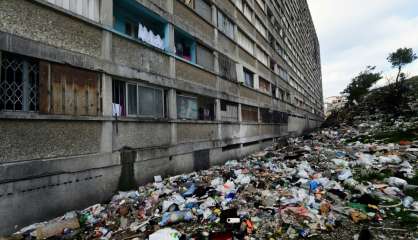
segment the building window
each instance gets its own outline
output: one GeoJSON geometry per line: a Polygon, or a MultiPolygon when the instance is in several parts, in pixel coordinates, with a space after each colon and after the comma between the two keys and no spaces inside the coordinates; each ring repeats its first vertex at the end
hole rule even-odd
{"type": "Polygon", "coordinates": [[[197,13],[209,22],[212,22],[212,10],[211,6],[207,1],[203,0],[196,0],[195,5],[195,9],[197,13]]]}
{"type": "Polygon", "coordinates": [[[269,94],[270,92],[270,82],[269,82],[266,80],[260,77],[259,78],[259,90],[263,91],[265,93],[269,94]]]}
{"type": "Polygon", "coordinates": [[[263,11],[265,11],[265,6],[266,8],[264,0],[256,0],[259,6],[260,6],[263,11]]]}
{"type": "Polygon", "coordinates": [[[244,11],[243,12],[245,17],[251,22],[252,20],[252,16],[253,12],[250,6],[246,3],[245,3],[243,7],[245,9],[243,9],[244,11]]]}
{"type": "Polygon", "coordinates": [[[245,105],[242,105],[241,108],[242,117],[242,121],[247,122],[258,122],[258,109],[259,108],[245,105]]]}
{"type": "Polygon", "coordinates": [[[244,71],[244,85],[248,87],[254,88],[254,73],[245,68],[244,67],[243,73],[244,71]]]}
{"type": "Polygon", "coordinates": [[[211,50],[199,44],[198,43],[196,50],[196,60],[197,64],[205,68],[205,69],[213,71],[214,69],[214,56],[211,50]]]}
{"type": "Polygon", "coordinates": [[[260,112],[261,122],[264,123],[271,123],[275,122],[273,120],[273,115],[274,115],[272,110],[264,108],[260,108],[260,112]]]}
{"type": "Polygon", "coordinates": [[[248,37],[240,30],[238,32],[238,38],[237,40],[239,45],[247,51],[252,55],[254,54],[254,45],[252,40],[248,37]]]}
{"type": "Polygon", "coordinates": [[[0,111],[21,111],[28,112],[30,111],[35,112],[39,110],[39,62],[33,59],[13,54],[3,52],[2,54],[0,51],[0,56],[1,64],[0,68],[1,72],[0,85],[0,111]]]}
{"type": "Polygon", "coordinates": [[[256,47],[256,58],[262,63],[266,66],[268,65],[268,55],[262,50],[258,47],[256,47]]]}
{"type": "Polygon", "coordinates": [[[231,81],[237,81],[236,63],[232,60],[226,56],[220,53],[219,54],[218,60],[219,62],[219,75],[224,78],[231,81]]]}
{"type": "Polygon", "coordinates": [[[194,8],[194,0],[179,0],[186,5],[191,8],[194,8]]]}
{"type": "Polygon", "coordinates": [[[234,39],[234,26],[233,22],[220,11],[218,9],[217,16],[217,22],[219,30],[221,31],[229,37],[233,39],[234,39]]]}
{"type": "Polygon", "coordinates": [[[88,0],[90,1],[82,0],[47,0],[48,2],[58,6],[82,16],[94,21],[99,22],[100,18],[100,0],[88,0]]]}
{"type": "Polygon", "coordinates": [[[148,44],[160,49],[165,49],[168,45],[168,37],[167,39],[166,34],[168,27],[167,22],[156,14],[152,12],[135,1],[114,1],[114,28],[118,31],[131,37],[136,38],[148,44]]]}
{"type": "Polygon", "coordinates": [[[115,115],[150,118],[164,118],[164,90],[160,88],[148,85],[137,83],[125,82],[114,79],[112,87],[113,96],[112,97],[113,101],[114,109],[120,109],[118,113],[112,113],[115,115]]]}
{"type": "Polygon", "coordinates": [[[238,104],[221,100],[221,120],[224,121],[233,122],[237,122],[238,120],[238,104]]]}
{"type": "Polygon", "coordinates": [[[266,28],[258,17],[256,17],[255,25],[256,29],[260,32],[260,34],[266,38],[267,38],[267,32],[266,28]]]}
{"type": "Polygon", "coordinates": [[[215,109],[215,100],[201,96],[195,96],[186,94],[178,93],[177,96],[177,115],[178,119],[193,120],[200,120],[213,121],[215,118],[214,107],[215,109]]]}
{"type": "Polygon", "coordinates": [[[278,89],[275,85],[271,84],[271,92],[272,96],[276,99],[278,99],[278,89]]]}
{"type": "Polygon", "coordinates": [[[236,0],[235,2],[235,6],[242,12],[243,12],[243,0],[236,0]]]}
{"type": "Polygon", "coordinates": [[[125,100],[126,92],[126,86],[125,82],[117,80],[113,80],[112,83],[112,94],[113,112],[112,116],[126,116],[126,98],[125,100]]]}
{"type": "Polygon", "coordinates": [[[191,62],[196,63],[196,43],[194,39],[190,36],[185,33],[181,30],[177,29],[175,29],[175,41],[176,55],[179,57],[191,62]]]}

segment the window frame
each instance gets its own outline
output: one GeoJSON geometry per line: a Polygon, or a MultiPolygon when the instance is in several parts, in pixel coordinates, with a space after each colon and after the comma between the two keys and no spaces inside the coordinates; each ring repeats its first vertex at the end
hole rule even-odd
{"type": "Polygon", "coordinates": [[[199,97],[186,94],[176,94],[176,100],[177,110],[176,114],[178,119],[181,120],[190,120],[199,121],[198,104],[198,98],[199,97]],[[177,98],[180,97],[189,99],[193,99],[196,103],[196,118],[184,118],[179,116],[179,111],[177,98]]]}
{"type": "Polygon", "coordinates": [[[244,77],[244,85],[250,88],[254,88],[255,84],[254,86],[254,72],[253,72],[248,69],[244,67],[243,69],[244,77]],[[251,76],[252,82],[251,86],[248,86],[247,82],[246,79],[247,81],[246,75],[247,75],[251,76]]]}
{"type": "Polygon", "coordinates": [[[128,81],[124,81],[126,86],[125,89],[126,112],[126,116],[128,117],[149,118],[160,119],[164,119],[165,117],[165,103],[164,105],[165,100],[164,93],[164,89],[160,87],[155,86],[137,82],[128,81]],[[146,115],[140,114],[140,98],[139,89],[140,87],[144,87],[149,88],[160,91],[161,93],[162,104],[161,108],[161,114],[160,116],[150,115],[146,115]],[[133,114],[129,113],[129,105],[131,104],[129,101],[129,97],[128,93],[129,85],[135,85],[136,87],[136,103],[137,107],[136,108],[137,114],[133,114]]]}

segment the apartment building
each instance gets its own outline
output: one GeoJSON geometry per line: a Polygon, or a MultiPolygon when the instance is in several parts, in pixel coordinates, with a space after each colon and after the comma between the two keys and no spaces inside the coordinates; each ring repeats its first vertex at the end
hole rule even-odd
{"type": "Polygon", "coordinates": [[[59,215],[69,210],[83,208],[93,203],[107,201],[116,190],[127,190],[152,180],[155,175],[168,176],[201,169],[246,155],[289,135],[300,134],[319,125],[323,119],[323,106],[319,44],[306,0],[28,0],[0,0],[0,219],[0,235],[12,232],[19,227],[59,215]]]}

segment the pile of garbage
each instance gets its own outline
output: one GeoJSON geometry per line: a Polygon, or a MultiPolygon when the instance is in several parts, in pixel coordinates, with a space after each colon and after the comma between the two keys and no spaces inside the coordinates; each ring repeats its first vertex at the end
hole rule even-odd
{"type": "Polygon", "coordinates": [[[193,173],[164,178],[155,175],[154,182],[130,192],[118,192],[107,205],[98,204],[83,210],[68,213],[61,217],[47,222],[35,224],[24,228],[12,236],[16,239],[143,239],[156,240],[207,239],[217,240],[240,239],[290,239],[305,238],[328,239],[353,239],[353,236],[362,239],[369,234],[382,239],[416,239],[418,235],[418,141],[405,141],[387,144],[377,143],[364,144],[359,142],[347,143],[346,139],[358,134],[360,130],[349,127],[336,131],[327,129],[299,138],[288,139],[288,144],[284,145],[276,144],[241,160],[230,160],[224,165],[193,173]]]}

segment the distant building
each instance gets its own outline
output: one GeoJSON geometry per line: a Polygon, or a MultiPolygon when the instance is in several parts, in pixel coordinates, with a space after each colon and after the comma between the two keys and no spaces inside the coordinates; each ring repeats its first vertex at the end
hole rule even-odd
{"type": "Polygon", "coordinates": [[[325,112],[325,116],[329,116],[334,110],[341,109],[347,102],[348,101],[346,96],[332,96],[325,99],[325,107],[324,105],[325,112]]]}

